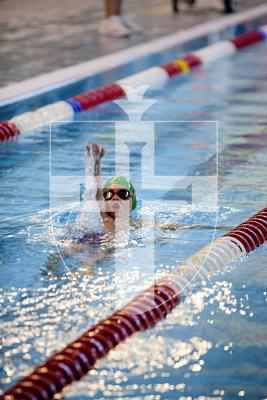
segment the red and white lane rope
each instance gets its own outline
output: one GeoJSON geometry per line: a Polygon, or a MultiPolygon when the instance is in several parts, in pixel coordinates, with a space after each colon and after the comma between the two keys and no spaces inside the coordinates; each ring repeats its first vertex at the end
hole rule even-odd
{"type": "Polygon", "coordinates": [[[38,367],[29,375],[21,380],[11,388],[2,396],[3,400],[52,400],[54,395],[73,382],[79,380],[95,365],[96,361],[104,357],[112,349],[138,331],[142,331],[151,327],[161,320],[177,305],[189,286],[198,279],[202,280],[211,274],[219,270],[262,244],[267,238],[267,207],[211,244],[202,249],[165,277],[136,297],[124,307],[98,323],[60,351],[48,359],[45,363],[38,367]]]}
{"type": "Polygon", "coordinates": [[[75,96],[64,101],[59,101],[50,105],[44,106],[33,112],[27,112],[12,118],[8,121],[0,122],[0,142],[7,140],[24,133],[34,131],[40,129],[52,121],[59,121],[72,120],[75,114],[87,110],[105,102],[114,100],[127,95],[122,86],[127,85],[135,89],[140,86],[145,85],[149,85],[152,89],[161,87],[172,77],[176,75],[188,73],[191,69],[215,60],[235,54],[238,50],[262,40],[267,37],[267,24],[256,30],[241,35],[233,39],[228,40],[224,40],[191,53],[183,57],[157,67],[153,67],[141,72],[118,81],[114,83],[95,90],[91,91],[75,96]]]}

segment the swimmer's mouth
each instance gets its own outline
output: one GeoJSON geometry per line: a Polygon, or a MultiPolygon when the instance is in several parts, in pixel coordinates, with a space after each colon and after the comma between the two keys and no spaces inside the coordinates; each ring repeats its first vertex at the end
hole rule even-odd
{"type": "Polygon", "coordinates": [[[120,205],[118,203],[114,203],[116,204],[113,204],[112,209],[116,210],[114,209],[120,209],[120,205]]]}

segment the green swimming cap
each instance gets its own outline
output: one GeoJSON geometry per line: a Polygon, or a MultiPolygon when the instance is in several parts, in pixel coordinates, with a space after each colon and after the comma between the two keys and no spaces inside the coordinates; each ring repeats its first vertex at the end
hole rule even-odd
{"type": "Polygon", "coordinates": [[[132,210],[134,210],[135,209],[137,204],[136,191],[132,183],[122,176],[114,176],[107,181],[104,186],[103,189],[107,189],[109,187],[114,184],[118,184],[123,186],[125,189],[129,190],[132,194],[132,210]]]}

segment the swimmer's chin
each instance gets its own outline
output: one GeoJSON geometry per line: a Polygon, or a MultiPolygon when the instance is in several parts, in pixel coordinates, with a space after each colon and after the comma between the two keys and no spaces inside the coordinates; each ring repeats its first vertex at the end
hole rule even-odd
{"type": "Polygon", "coordinates": [[[120,207],[119,203],[114,203],[113,205],[112,203],[111,209],[115,211],[111,211],[107,212],[107,215],[113,218],[114,219],[119,216],[120,210],[121,207],[120,207]]]}
{"type": "Polygon", "coordinates": [[[123,213],[122,214],[119,210],[116,212],[106,212],[107,216],[108,216],[115,220],[116,219],[129,219],[129,215],[127,213],[127,215],[123,213]]]}

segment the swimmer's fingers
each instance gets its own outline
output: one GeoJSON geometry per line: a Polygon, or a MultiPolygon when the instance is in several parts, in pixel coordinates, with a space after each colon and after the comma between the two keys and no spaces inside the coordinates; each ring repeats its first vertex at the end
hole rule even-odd
{"type": "Polygon", "coordinates": [[[101,235],[100,242],[101,244],[105,244],[110,243],[110,235],[111,234],[108,233],[104,234],[102,237],[101,235]]]}
{"type": "Polygon", "coordinates": [[[89,146],[86,146],[86,151],[85,152],[88,157],[91,157],[92,155],[91,149],[91,145],[87,145],[89,146]]]}
{"type": "Polygon", "coordinates": [[[103,244],[107,243],[109,241],[108,236],[105,235],[100,238],[100,243],[103,244]]]}
{"type": "Polygon", "coordinates": [[[99,145],[99,158],[102,158],[105,154],[105,150],[103,146],[101,145],[99,145]]]}
{"type": "Polygon", "coordinates": [[[91,143],[93,144],[89,145],[86,147],[87,155],[91,157],[91,156],[97,160],[99,160],[104,156],[105,152],[105,150],[102,145],[95,143],[91,143]]]}

